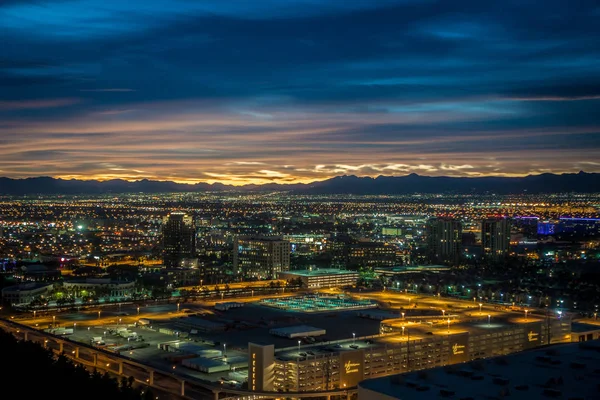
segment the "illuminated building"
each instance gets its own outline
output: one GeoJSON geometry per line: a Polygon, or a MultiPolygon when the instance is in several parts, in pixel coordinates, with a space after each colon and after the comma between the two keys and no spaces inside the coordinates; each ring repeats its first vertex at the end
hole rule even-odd
{"type": "Polygon", "coordinates": [[[509,219],[504,218],[490,218],[482,221],[481,233],[482,247],[484,256],[495,257],[501,257],[508,254],[510,245],[510,234],[511,228],[509,219]]]}
{"type": "Polygon", "coordinates": [[[184,213],[172,213],[164,219],[162,231],[163,237],[163,246],[164,264],[168,267],[180,267],[183,261],[195,257],[195,230],[192,217],[184,213]]]}
{"type": "Polygon", "coordinates": [[[241,273],[246,278],[251,278],[264,279],[274,277],[280,272],[289,270],[290,262],[290,243],[278,237],[267,237],[239,236],[234,239],[233,263],[234,269],[237,273],[241,273]]]}
{"type": "Polygon", "coordinates": [[[396,258],[397,248],[390,244],[378,242],[359,242],[349,244],[347,248],[347,262],[348,268],[370,267],[381,266],[392,266],[396,264],[396,258]]]}
{"type": "Polygon", "coordinates": [[[461,256],[462,233],[462,223],[452,218],[431,218],[427,224],[427,239],[430,257],[432,261],[443,261],[456,260],[461,256]]]}
{"type": "MultiPolygon", "coordinates": [[[[400,326],[394,323],[406,321],[395,320],[383,321],[381,325],[382,335],[365,340],[357,338],[325,344],[304,344],[277,350],[272,346],[262,346],[258,352],[254,344],[249,344],[249,388],[253,386],[253,378],[258,382],[272,379],[274,391],[323,391],[356,387],[361,380],[467,362],[472,360],[510,354],[554,343],[571,342],[571,322],[567,319],[551,318],[547,320],[535,319],[525,323],[515,323],[504,321],[495,321],[491,324],[485,319],[453,326],[448,332],[444,329],[426,333],[423,327],[409,325],[408,329],[400,331],[400,326]],[[253,371],[253,357],[258,357],[262,360],[271,360],[271,364],[260,361],[264,372],[253,371]]],[[[257,383],[255,391],[260,391],[257,383]]]]}
{"type": "Polygon", "coordinates": [[[598,341],[587,341],[579,344],[572,343],[532,350],[507,356],[471,361],[455,367],[440,367],[429,370],[366,380],[360,383],[358,389],[358,400],[419,400],[425,398],[474,399],[495,398],[522,399],[562,398],[577,399],[597,398],[597,379],[584,379],[588,371],[598,371],[600,367],[600,345],[598,341]]]}
{"type": "Polygon", "coordinates": [[[315,269],[313,270],[302,270],[281,272],[277,275],[279,279],[289,280],[301,278],[302,282],[302,287],[310,289],[352,286],[356,285],[359,276],[358,272],[336,269],[315,269]]]}

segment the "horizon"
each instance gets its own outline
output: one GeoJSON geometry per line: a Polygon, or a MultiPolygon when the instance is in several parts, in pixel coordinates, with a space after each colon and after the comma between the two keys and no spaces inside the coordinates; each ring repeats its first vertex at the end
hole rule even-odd
{"type": "Polygon", "coordinates": [[[11,0],[0,3],[0,19],[6,44],[0,65],[0,176],[23,178],[45,175],[63,179],[104,180],[112,179],[218,183],[233,185],[316,182],[347,174],[366,176],[409,174],[467,177],[502,176],[511,177],[550,173],[600,172],[600,26],[597,22],[600,9],[594,1],[583,1],[575,7],[558,0],[543,3],[458,1],[376,0],[201,1],[163,0],[118,2],[113,0],[11,0]]]}
{"type": "Polygon", "coordinates": [[[378,178],[402,178],[411,176],[435,178],[463,178],[467,179],[490,178],[522,178],[546,175],[553,175],[558,176],[567,175],[590,174],[600,174],[596,172],[590,172],[581,170],[577,172],[572,172],[554,173],[548,172],[536,174],[506,176],[502,175],[474,176],[429,175],[413,173],[402,175],[380,175],[374,176],[350,174],[338,175],[323,179],[304,182],[296,182],[286,183],[270,182],[257,184],[253,183],[223,183],[218,181],[214,182],[199,181],[191,182],[180,182],[173,180],[165,180],[142,178],[133,179],[115,178],[101,180],[97,179],[62,178],[42,175],[23,178],[12,178],[0,175],[0,179],[22,180],[47,178],[56,180],[86,182],[96,182],[101,183],[115,181],[123,181],[132,183],[145,181],[154,182],[174,183],[193,186],[197,184],[220,185],[239,187],[256,185],[257,186],[263,186],[272,184],[283,185],[290,185],[303,184],[308,185],[312,183],[324,182],[332,179],[345,177],[377,179],[378,178]]]}

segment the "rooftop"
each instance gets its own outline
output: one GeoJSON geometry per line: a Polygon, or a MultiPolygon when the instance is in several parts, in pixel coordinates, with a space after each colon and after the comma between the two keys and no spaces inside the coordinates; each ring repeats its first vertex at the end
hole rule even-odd
{"type": "MultiPolygon", "coordinates": [[[[506,356],[474,361],[468,363],[437,368],[363,381],[358,387],[394,398],[405,400],[420,400],[424,398],[445,397],[456,399],[504,398],[506,400],[526,400],[549,397],[576,399],[586,399],[597,398],[598,392],[597,383],[600,376],[600,341],[586,342],[551,346],[506,356]]],[[[372,394],[359,391],[359,400],[372,399],[372,394]]]]}
{"type": "Polygon", "coordinates": [[[289,274],[308,277],[314,276],[337,275],[358,275],[358,272],[354,271],[345,270],[330,268],[326,268],[322,269],[308,270],[303,270],[285,271],[285,274],[289,274]]]}

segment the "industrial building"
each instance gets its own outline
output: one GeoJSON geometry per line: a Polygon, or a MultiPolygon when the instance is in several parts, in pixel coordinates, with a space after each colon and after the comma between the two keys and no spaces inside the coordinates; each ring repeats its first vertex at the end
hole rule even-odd
{"type": "Polygon", "coordinates": [[[359,275],[357,271],[351,271],[331,268],[331,269],[298,270],[294,271],[286,271],[278,273],[278,278],[284,280],[301,279],[303,288],[313,289],[339,287],[352,286],[356,285],[359,275]]]}

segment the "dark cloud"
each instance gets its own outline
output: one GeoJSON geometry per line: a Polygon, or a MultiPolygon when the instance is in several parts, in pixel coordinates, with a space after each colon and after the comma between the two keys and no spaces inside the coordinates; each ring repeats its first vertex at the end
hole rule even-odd
{"type": "MultiPolygon", "coordinates": [[[[510,174],[531,172],[529,161],[539,170],[569,171],[591,163],[599,149],[600,63],[600,31],[597,2],[583,1],[572,4],[560,0],[484,2],[471,0],[443,1],[352,1],[268,0],[246,1],[133,0],[126,2],[91,0],[35,1],[13,0],[0,3],[0,23],[3,27],[3,53],[0,59],[0,136],[14,135],[25,151],[46,152],[40,168],[64,175],[109,176],[140,176],[142,170],[150,177],[173,176],[188,180],[199,179],[288,180],[294,177],[279,175],[288,163],[296,165],[296,177],[304,181],[347,171],[368,174],[384,171],[471,174],[496,172],[510,174]],[[132,165],[126,158],[150,154],[162,168],[132,165]],[[512,149],[518,157],[489,167],[489,158],[500,159],[512,149]],[[550,152],[562,160],[557,163],[546,155],[550,152]],[[72,161],[84,153],[88,161],[72,161]],[[329,159],[327,168],[315,169],[329,159]]],[[[16,176],[36,169],[0,163],[2,174],[16,176]]],[[[15,148],[7,148],[3,154],[15,154],[15,148]]]]}

